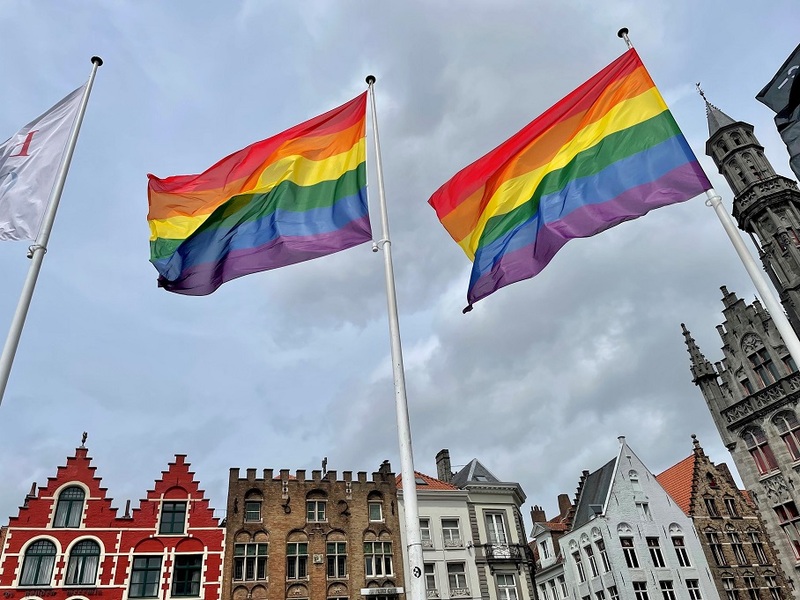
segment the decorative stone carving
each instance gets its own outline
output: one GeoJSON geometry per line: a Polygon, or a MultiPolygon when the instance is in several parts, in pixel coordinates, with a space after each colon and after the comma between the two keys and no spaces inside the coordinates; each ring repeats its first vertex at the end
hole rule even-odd
{"type": "Polygon", "coordinates": [[[763,343],[759,336],[754,333],[750,332],[742,337],[740,345],[743,351],[748,354],[753,352],[759,347],[763,346],[763,343]]]}

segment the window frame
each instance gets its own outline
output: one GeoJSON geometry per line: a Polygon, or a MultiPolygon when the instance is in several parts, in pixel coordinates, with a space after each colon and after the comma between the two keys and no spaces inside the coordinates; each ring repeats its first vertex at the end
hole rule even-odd
{"type": "Polygon", "coordinates": [[[308,541],[300,541],[298,542],[287,542],[286,551],[286,580],[306,580],[309,578],[308,571],[308,541]]]}
{"type": "Polygon", "coordinates": [[[673,535],[672,540],[673,546],[675,550],[678,561],[680,567],[692,567],[685,544],[684,536],[673,535]]]}
{"type": "Polygon", "coordinates": [[[368,503],[368,518],[369,522],[384,522],[383,509],[383,501],[371,500],[368,503]],[[373,509],[377,509],[377,515],[373,515],[373,509]]]}
{"type": "Polygon", "coordinates": [[[306,523],[327,523],[327,500],[323,499],[313,498],[311,499],[306,499],[306,523]]]}
{"type": "Polygon", "coordinates": [[[100,545],[95,539],[87,538],[79,541],[73,545],[69,552],[64,577],[64,586],[94,586],[97,581],[97,576],[99,571],[100,559],[102,552],[100,545]],[[96,552],[88,552],[79,550],[91,545],[96,552]],[[88,568],[94,569],[90,578],[86,571],[88,562],[88,568]],[[93,567],[89,558],[96,558],[93,567]]]}
{"type": "Polygon", "coordinates": [[[19,587],[49,587],[52,582],[58,549],[52,540],[39,538],[33,541],[25,550],[22,561],[19,578],[19,587]],[[41,551],[46,547],[52,551],[41,551]],[[31,578],[30,574],[30,569],[34,570],[31,578]],[[46,578],[42,575],[49,571],[46,578]],[[32,579],[32,581],[25,582],[26,579],[32,579]]]}
{"type": "Polygon", "coordinates": [[[635,569],[639,569],[640,567],[634,544],[633,536],[620,536],[619,539],[628,568],[635,569]]]}
{"type": "Polygon", "coordinates": [[[452,597],[454,590],[468,590],[467,574],[465,561],[448,561],[446,564],[446,569],[448,577],[448,588],[452,597]],[[454,569],[460,568],[460,571],[454,569]],[[456,584],[461,583],[461,585],[453,585],[456,584]]]}
{"type": "Polygon", "coordinates": [[[370,579],[376,579],[382,577],[390,577],[394,575],[393,562],[393,547],[391,541],[378,540],[364,541],[365,578],[370,579]]]}
{"type": "Polygon", "coordinates": [[[52,527],[60,529],[75,528],[80,528],[82,522],[86,499],[86,490],[82,487],[78,485],[70,485],[61,490],[56,501],[56,505],[53,518],[52,527]],[[66,497],[70,494],[75,492],[80,493],[80,497],[72,498],[66,497]]]}
{"type": "Polygon", "coordinates": [[[655,568],[665,568],[666,564],[664,558],[660,545],[660,541],[658,537],[646,537],[646,541],[651,560],[655,568]]]}
{"type": "Polygon", "coordinates": [[[128,591],[128,598],[158,598],[162,581],[163,557],[160,553],[159,555],[134,555],[131,564],[130,577],[128,591]],[[144,574],[144,581],[133,581],[137,573],[144,574]],[[137,567],[137,561],[144,561],[146,565],[137,567]],[[148,586],[153,586],[153,593],[148,593],[148,586]],[[157,566],[151,566],[151,561],[157,562],[157,566]],[[154,574],[156,575],[155,579],[151,581],[150,576],[154,574]]]}
{"type": "Polygon", "coordinates": [[[244,522],[248,523],[253,522],[261,522],[262,518],[261,514],[262,502],[261,500],[250,500],[246,499],[244,502],[244,522]],[[255,510],[252,508],[255,506],[255,510]]]}
{"type": "Polygon", "coordinates": [[[187,529],[188,501],[184,500],[162,500],[159,521],[158,533],[165,536],[184,535],[187,529]],[[175,527],[180,527],[180,530],[176,530],[175,527]]]}
{"type": "Polygon", "coordinates": [[[267,570],[269,553],[269,542],[236,542],[234,547],[232,581],[266,581],[268,578],[267,570]],[[252,572],[252,577],[248,576],[252,572]]]}
{"type": "Polygon", "coordinates": [[[345,579],[348,577],[347,562],[347,542],[338,540],[326,541],[326,571],[328,579],[345,579]]]}
{"type": "Polygon", "coordinates": [[[175,555],[172,569],[172,580],[170,588],[171,597],[200,597],[202,578],[203,562],[203,554],[191,553],[179,553],[175,555]],[[182,562],[186,563],[190,561],[197,564],[179,564],[182,562]],[[188,592],[184,588],[188,585],[188,592]],[[184,589],[179,590],[182,585],[184,589]]]}

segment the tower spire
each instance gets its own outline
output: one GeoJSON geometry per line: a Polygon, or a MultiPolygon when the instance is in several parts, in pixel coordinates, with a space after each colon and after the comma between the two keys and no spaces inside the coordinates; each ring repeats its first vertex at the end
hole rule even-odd
{"type": "Polygon", "coordinates": [[[682,322],[681,324],[682,330],[690,357],[691,365],[691,370],[693,377],[693,382],[697,383],[698,380],[705,377],[711,377],[716,378],[717,374],[712,364],[706,359],[690,332],[682,322]]]}
{"type": "Polygon", "coordinates": [[[699,82],[697,82],[696,85],[697,90],[705,103],[709,133],[709,137],[713,136],[718,131],[722,128],[736,123],[736,121],[722,111],[717,107],[709,102],[699,82]]]}

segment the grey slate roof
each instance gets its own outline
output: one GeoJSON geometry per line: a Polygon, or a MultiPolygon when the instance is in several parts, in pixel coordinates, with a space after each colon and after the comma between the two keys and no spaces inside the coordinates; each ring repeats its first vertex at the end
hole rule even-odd
{"type": "Polygon", "coordinates": [[[716,132],[723,127],[737,123],[733,119],[716,107],[705,100],[709,132],[709,137],[713,137],[716,132]]]}
{"type": "Polygon", "coordinates": [[[596,515],[601,513],[614,475],[615,469],[616,458],[610,461],[598,470],[590,474],[586,479],[581,490],[572,527],[573,530],[580,527],[596,515]]]}
{"type": "Polygon", "coordinates": [[[475,458],[465,466],[455,474],[454,474],[450,483],[460,488],[471,483],[500,483],[502,482],[475,458]]]}

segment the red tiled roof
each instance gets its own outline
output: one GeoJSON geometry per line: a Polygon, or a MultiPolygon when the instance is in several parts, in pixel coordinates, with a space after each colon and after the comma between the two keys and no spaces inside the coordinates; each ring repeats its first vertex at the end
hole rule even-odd
{"type": "Polygon", "coordinates": [[[675,501],[685,514],[689,514],[691,502],[693,476],[695,465],[695,455],[693,454],[656,476],[656,479],[675,501]]]}
{"type": "MultiPolygon", "coordinates": [[[[417,482],[417,488],[420,489],[447,490],[459,490],[459,488],[453,485],[434,478],[417,471],[415,471],[415,477],[425,482],[424,485],[417,482]]],[[[398,489],[402,489],[402,482],[401,475],[396,475],[396,484],[398,489]]]]}
{"type": "Polygon", "coordinates": [[[565,532],[569,529],[566,523],[554,521],[549,521],[540,524],[547,528],[552,532],[565,532]]]}

